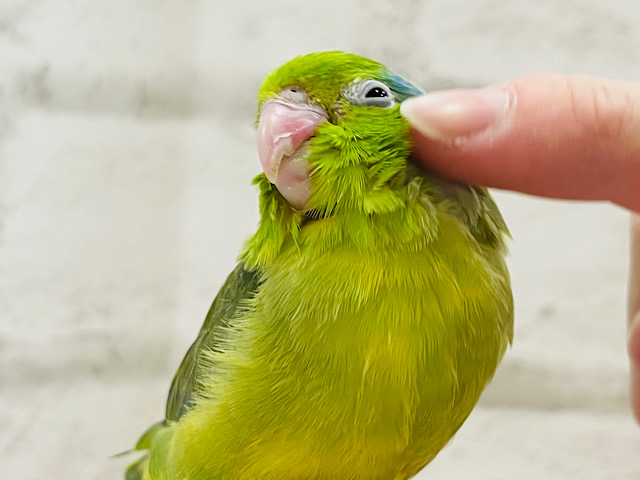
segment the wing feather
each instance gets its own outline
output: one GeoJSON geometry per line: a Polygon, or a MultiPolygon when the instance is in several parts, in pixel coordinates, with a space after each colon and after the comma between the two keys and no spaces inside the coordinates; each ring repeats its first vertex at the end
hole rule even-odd
{"type": "Polygon", "coordinates": [[[212,303],[198,336],[187,352],[173,379],[169,392],[166,408],[166,421],[177,421],[193,406],[200,383],[201,366],[203,361],[203,353],[218,349],[226,328],[230,325],[239,307],[254,296],[259,286],[259,272],[247,270],[240,263],[229,276],[212,303]]]}

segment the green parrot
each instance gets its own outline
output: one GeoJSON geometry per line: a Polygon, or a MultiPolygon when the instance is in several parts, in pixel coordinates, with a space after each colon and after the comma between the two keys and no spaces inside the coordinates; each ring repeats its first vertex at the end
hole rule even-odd
{"type": "Polygon", "coordinates": [[[170,386],[165,419],[148,429],[134,449],[149,451],[126,471],[126,480],[404,480],[416,475],[446,444],[469,415],[513,338],[513,303],[509,276],[504,260],[507,228],[493,200],[483,188],[450,182],[421,170],[412,163],[410,127],[399,111],[400,102],[422,90],[373,60],[341,52],[320,52],[295,58],[270,74],[259,91],[258,152],[264,173],[254,180],[260,191],[260,222],[256,233],[248,240],[236,266],[214,300],[199,335],[187,353],[170,386]]]}

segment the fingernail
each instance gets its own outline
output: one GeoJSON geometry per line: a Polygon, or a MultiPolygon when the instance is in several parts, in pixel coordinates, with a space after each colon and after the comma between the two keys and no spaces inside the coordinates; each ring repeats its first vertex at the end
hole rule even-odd
{"type": "Polygon", "coordinates": [[[515,100],[515,93],[511,88],[504,86],[469,90],[452,90],[430,93],[405,100],[400,107],[401,113],[415,129],[431,139],[440,141],[453,140],[471,136],[492,129],[497,129],[505,127],[509,121],[515,100]]]}

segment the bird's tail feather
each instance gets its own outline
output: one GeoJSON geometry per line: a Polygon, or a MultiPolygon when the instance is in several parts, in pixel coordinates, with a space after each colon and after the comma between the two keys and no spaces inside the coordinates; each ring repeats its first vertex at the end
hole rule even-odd
{"type": "Polygon", "coordinates": [[[149,455],[145,454],[144,456],[132,464],[128,467],[125,473],[125,480],[148,480],[148,469],[149,455]]]}
{"type": "MultiPolygon", "coordinates": [[[[116,457],[122,456],[139,451],[145,451],[150,449],[152,441],[158,433],[160,431],[165,429],[168,425],[166,420],[154,424],[142,434],[134,448],[120,453],[113,456],[116,457]]],[[[145,453],[142,457],[128,467],[125,473],[125,480],[148,480],[149,476],[148,472],[149,468],[149,453],[145,453]]]]}

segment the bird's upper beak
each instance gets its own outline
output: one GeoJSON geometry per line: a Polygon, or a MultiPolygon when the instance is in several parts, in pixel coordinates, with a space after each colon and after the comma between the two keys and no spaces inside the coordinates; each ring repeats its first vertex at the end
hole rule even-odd
{"type": "Polygon", "coordinates": [[[313,135],[317,127],[328,118],[327,112],[319,105],[278,97],[263,103],[260,113],[257,133],[258,151],[263,170],[270,182],[276,185],[280,192],[295,209],[302,210],[309,199],[311,192],[308,164],[303,160],[307,153],[301,146],[313,135]]]}

